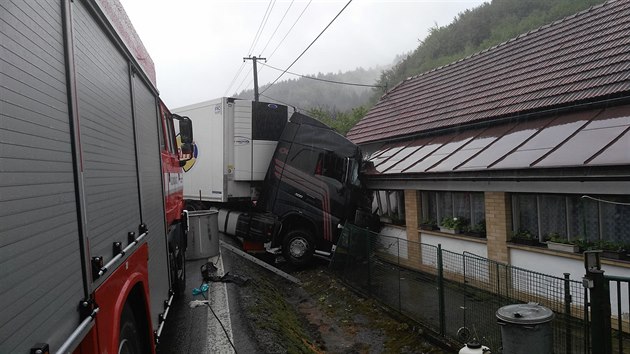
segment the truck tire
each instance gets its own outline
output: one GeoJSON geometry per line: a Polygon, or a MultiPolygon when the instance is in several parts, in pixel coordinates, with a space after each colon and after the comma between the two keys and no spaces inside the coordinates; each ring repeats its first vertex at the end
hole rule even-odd
{"type": "Polygon", "coordinates": [[[308,264],[312,259],[314,252],[314,243],[312,234],[308,230],[299,229],[297,230],[292,230],[287,233],[284,239],[283,246],[283,253],[287,261],[297,266],[302,266],[308,264]]]}
{"type": "Polygon", "coordinates": [[[180,295],[184,294],[185,290],[186,282],[186,271],[185,267],[186,263],[186,255],[184,250],[177,248],[168,255],[171,260],[171,265],[172,287],[176,298],[180,296],[180,295]]]}
{"type": "Polygon", "coordinates": [[[136,319],[130,304],[126,303],[124,306],[121,316],[120,325],[119,341],[118,354],[145,354],[147,350],[143,350],[143,344],[141,338],[144,338],[138,329],[136,319]]]}

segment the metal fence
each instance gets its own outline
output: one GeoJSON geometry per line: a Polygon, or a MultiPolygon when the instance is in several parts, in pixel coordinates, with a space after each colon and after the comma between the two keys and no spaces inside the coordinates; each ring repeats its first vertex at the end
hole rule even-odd
{"type": "Polygon", "coordinates": [[[569,279],[569,273],[563,277],[555,277],[503,264],[469,253],[455,253],[434,246],[381,235],[349,225],[343,231],[331,264],[331,269],[350,286],[394,309],[431,329],[437,334],[453,341],[461,343],[467,332],[495,352],[500,352],[501,344],[500,327],[497,323],[496,311],[504,305],[519,303],[536,302],[554,311],[555,315],[552,324],[554,335],[554,353],[588,353],[589,344],[587,311],[585,311],[588,295],[581,282],[569,279]]]}
{"type": "MultiPolygon", "coordinates": [[[[609,291],[609,295],[612,293],[615,300],[611,309],[611,322],[612,330],[610,334],[611,353],[616,353],[621,354],[630,352],[630,313],[623,311],[624,305],[624,298],[626,299],[625,308],[630,310],[630,277],[608,276],[603,277],[607,283],[607,288],[609,291]]],[[[602,336],[608,334],[604,332],[602,336]]]]}

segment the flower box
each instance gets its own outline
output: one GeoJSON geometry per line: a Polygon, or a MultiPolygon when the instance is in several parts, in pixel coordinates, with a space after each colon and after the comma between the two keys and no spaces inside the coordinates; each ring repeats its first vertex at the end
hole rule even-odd
{"type": "Polygon", "coordinates": [[[630,260],[630,254],[629,256],[630,251],[620,250],[612,251],[614,250],[603,250],[600,255],[603,258],[619,260],[630,260]]]}
{"type": "Polygon", "coordinates": [[[510,242],[518,244],[526,245],[531,246],[540,246],[540,242],[536,239],[530,238],[512,238],[510,241],[510,242]]]}
{"type": "Polygon", "coordinates": [[[548,249],[559,251],[572,253],[576,253],[579,252],[579,246],[574,244],[561,243],[549,241],[547,241],[547,245],[548,249]]]}
{"type": "Polygon", "coordinates": [[[463,235],[479,238],[485,238],[486,236],[486,234],[482,232],[471,231],[467,231],[462,233],[465,234],[463,235]]]}
{"type": "Polygon", "coordinates": [[[441,226],[439,226],[439,228],[440,232],[452,234],[459,234],[460,232],[460,230],[458,229],[452,229],[441,226]]]}
{"type": "Polygon", "coordinates": [[[434,230],[438,230],[438,227],[434,224],[420,224],[420,228],[423,230],[430,230],[428,231],[434,230]]]}

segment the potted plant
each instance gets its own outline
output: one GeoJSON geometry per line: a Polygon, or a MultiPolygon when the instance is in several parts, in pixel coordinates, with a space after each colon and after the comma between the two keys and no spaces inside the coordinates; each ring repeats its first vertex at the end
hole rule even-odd
{"type": "Polygon", "coordinates": [[[420,225],[420,228],[426,230],[438,230],[438,228],[436,220],[431,218],[427,218],[423,220],[420,225]]]}
{"type": "Polygon", "coordinates": [[[592,250],[595,244],[594,242],[588,240],[581,236],[579,236],[575,239],[574,243],[579,247],[579,252],[581,253],[587,250],[592,250]]]}
{"type": "Polygon", "coordinates": [[[533,246],[537,246],[541,245],[537,238],[532,235],[528,230],[519,230],[513,233],[510,241],[514,243],[533,246]]]}
{"type": "Polygon", "coordinates": [[[464,233],[466,235],[477,237],[485,237],[486,235],[486,226],[485,219],[482,219],[481,221],[474,225],[465,226],[464,233]]]}
{"type": "Polygon", "coordinates": [[[576,253],[579,252],[579,246],[573,242],[569,241],[567,237],[561,236],[557,233],[550,233],[547,237],[546,243],[548,248],[553,250],[572,253],[576,253]]]}
{"type": "Polygon", "coordinates": [[[444,218],[439,226],[440,231],[445,233],[456,234],[460,232],[467,224],[467,220],[463,218],[453,217],[444,218]]]}
{"type": "Polygon", "coordinates": [[[630,260],[630,246],[619,242],[601,240],[595,243],[595,247],[602,250],[601,257],[610,259],[623,260],[630,260]]]}

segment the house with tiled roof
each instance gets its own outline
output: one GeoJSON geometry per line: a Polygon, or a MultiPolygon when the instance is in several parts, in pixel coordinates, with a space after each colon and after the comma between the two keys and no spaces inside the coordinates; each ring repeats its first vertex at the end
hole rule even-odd
{"type": "Polygon", "coordinates": [[[501,262],[559,276],[566,271],[578,279],[585,273],[581,254],[551,249],[548,239],[598,248],[625,248],[626,252],[602,255],[604,268],[608,274],[627,275],[630,271],[630,168],[630,0],[607,2],[524,34],[496,46],[453,63],[407,79],[390,90],[347,135],[365,151],[374,166],[365,175],[368,186],[376,191],[375,208],[392,222],[402,225],[398,229],[400,237],[457,251],[466,251],[501,262]],[[454,223],[467,233],[453,234],[436,230],[440,223],[454,223]]]}

